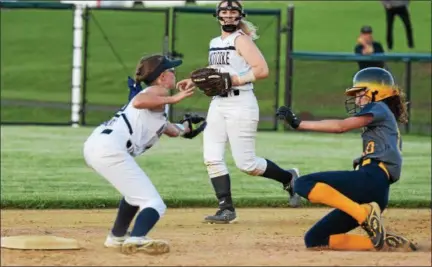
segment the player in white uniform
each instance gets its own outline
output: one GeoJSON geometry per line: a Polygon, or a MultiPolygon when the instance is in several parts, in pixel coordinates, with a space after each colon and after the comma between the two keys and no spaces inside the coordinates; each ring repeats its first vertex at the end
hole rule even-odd
{"type": "MultiPolygon", "coordinates": [[[[233,90],[226,94],[213,97],[207,115],[207,127],[204,132],[204,160],[219,203],[219,209],[215,215],[207,216],[204,222],[215,223],[230,223],[236,221],[236,214],[232,200],[231,193],[230,177],[224,159],[225,145],[228,141],[231,147],[232,155],[238,168],[249,175],[266,177],[277,181],[283,184],[283,188],[290,193],[290,205],[295,207],[300,205],[300,197],[292,192],[292,181],[299,176],[297,169],[284,170],[268,159],[257,157],[255,153],[255,140],[259,119],[259,108],[256,97],[253,91],[254,87],[253,81],[267,78],[269,73],[267,63],[253,40],[257,38],[255,26],[243,19],[245,15],[241,4],[237,1],[229,1],[225,0],[218,3],[215,16],[221,24],[221,36],[211,39],[209,53],[209,65],[214,68],[218,68],[223,72],[229,72],[231,77],[233,90]]],[[[183,91],[196,85],[190,79],[186,79],[178,82],[177,87],[183,91]]]]}
{"type": "Polygon", "coordinates": [[[190,131],[191,121],[182,121],[178,124],[168,123],[165,112],[165,104],[174,104],[193,94],[193,89],[182,91],[170,97],[168,89],[174,89],[176,80],[173,68],[183,63],[179,60],[172,61],[160,55],[141,58],[136,70],[135,81],[138,86],[143,81],[148,87],[137,94],[108,121],[96,128],[84,143],[84,156],[87,164],[112,184],[124,197],[120,203],[117,216],[114,225],[105,242],[105,247],[122,247],[123,253],[132,253],[139,250],[152,254],[164,253],[169,251],[169,244],[162,240],[153,240],[145,237],[165,212],[166,206],[158,192],[148,177],[133,158],[139,156],[154,145],[163,133],[171,137],[197,135],[196,130],[190,131]],[[130,235],[128,233],[129,225],[138,212],[135,223],[130,235]]]}

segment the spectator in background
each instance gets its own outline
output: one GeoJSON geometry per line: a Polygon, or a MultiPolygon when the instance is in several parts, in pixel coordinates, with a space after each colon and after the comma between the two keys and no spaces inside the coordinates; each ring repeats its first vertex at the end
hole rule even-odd
{"type": "MultiPolygon", "coordinates": [[[[357,40],[357,44],[354,49],[355,53],[363,55],[370,55],[376,53],[384,53],[384,49],[380,43],[373,40],[372,32],[372,28],[369,26],[363,26],[360,31],[360,35],[357,40]]],[[[386,64],[382,61],[358,61],[359,68],[360,70],[365,68],[372,67],[377,67],[384,68],[386,64]]]]}
{"type": "Polygon", "coordinates": [[[387,32],[386,30],[387,46],[389,50],[393,50],[393,24],[395,16],[398,15],[402,20],[404,24],[409,48],[414,48],[414,45],[412,29],[409,12],[408,10],[409,0],[380,0],[384,6],[386,10],[387,32]]]}

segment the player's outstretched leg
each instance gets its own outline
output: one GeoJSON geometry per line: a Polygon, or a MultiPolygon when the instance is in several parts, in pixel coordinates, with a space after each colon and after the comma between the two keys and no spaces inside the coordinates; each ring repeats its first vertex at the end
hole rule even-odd
{"type": "Polygon", "coordinates": [[[107,236],[106,240],[104,244],[105,247],[113,248],[122,247],[123,243],[128,236],[127,231],[130,225],[138,210],[138,206],[133,206],[128,203],[124,198],[122,198],[119,205],[117,216],[112,229],[108,236],[107,236]]]}
{"type": "Polygon", "coordinates": [[[345,234],[358,227],[358,222],[348,214],[338,209],[335,209],[329,213],[316,223],[313,227],[309,229],[305,235],[305,244],[308,249],[327,249],[334,250],[357,251],[374,250],[371,240],[366,236],[351,234],[345,234]]]}
{"type": "Polygon", "coordinates": [[[360,226],[366,231],[374,247],[379,250],[384,246],[384,239],[386,235],[385,229],[381,219],[381,208],[375,201],[379,202],[383,208],[388,204],[388,198],[389,184],[387,178],[378,176],[371,179],[369,175],[365,172],[355,171],[336,171],[332,172],[324,172],[311,174],[300,177],[296,182],[294,186],[295,191],[301,196],[307,199],[312,203],[319,203],[336,208],[348,214],[357,221],[360,226]]]}
{"type": "Polygon", "coordinates": [[[219,206],[219,210],[213,215],[207,216],[205,217],[204,222],[214,224],[227,224],[236,222],[237,218],[232,199],[231,194],[231,188],[230,175],[226,174],[218,177],[210,178],[217,197],[219,206]]]}
{"type": "MultiPolygon", "coordinates": [[[[351,200],[329,185],[322,183],[316,183],[315,185],[305,197],[308,198],[311,203],[321,203],[339,209],[352,216],[368,234],[375,248],[380,249],[383,247],[384,243],[385,231],[384,226],[381,220],[381,210],[377,203],[373,202],[361,205],[351,200]]],[[[294,187],[301,187],[298,183],[302,180],[300,178],[294,187]]]]}

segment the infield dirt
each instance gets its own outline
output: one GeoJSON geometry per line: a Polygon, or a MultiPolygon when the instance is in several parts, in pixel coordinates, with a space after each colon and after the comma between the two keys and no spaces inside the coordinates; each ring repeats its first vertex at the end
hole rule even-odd
{"type": "MultiPolygon", "coordinates": [[[[407,253],[397,252],[353,252],[331,251],[311,251],[304,249],[303,234],[318,220],[327,213],[330,209],[298,209],[268,208],[266,209],[238,209],[239,220],[237,224],[225,225],[210,225],[201,223],[204,216],[215,212],[215,209],[168,209],[167,213],[152,231],[149,237],[167,240],[171,246],[171,252],[163,255],[151,256],[140,253],[132,255],[122,255],[119,250],[103,248],[103,243],[114,219],[117,210],[1,210],[1,236],[28,235],[52,235],[77,239],[83,249],[75,251],[28,251],[1,249],[1,266],[63,266],[88,266],[92,265],[103,266],[143,266],[147,265],[166,266],[170,265],[183,266],[221,266],[262,265],[273,266],[302,265],[327,266],[331,265],[406,266],[431,266],[431,209],[418,210],[390,209],[384,213],[385,224],[388,229],[404,235],[420,245],[420,251],[407,253]]],[[[360,229],[353,232],[361,233],[360,229]]]]}

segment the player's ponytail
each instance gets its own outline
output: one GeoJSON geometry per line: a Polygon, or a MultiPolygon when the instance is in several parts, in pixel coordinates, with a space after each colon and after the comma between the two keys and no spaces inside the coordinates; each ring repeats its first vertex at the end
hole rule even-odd
{"type": "Polygon", "coordinates": [[[399,91],[399,95],[392,96],[384,99],[381,101],[387,104],[387,105],[394,115],[397,121],[401,123],[406,123],[408,122],[408,118],[407,107],[406,97],[403,91],[399,91]]]}
{"type": "Polygon", "coordinates": [[[239,23],[239,27],[245,34],[249,36],[254,40],[258,39],[259,37],[257,34],[257,30],[258,30],[257,26],[256,26],[252,23],[246,20],[242,19],[239,23]]]}
{"type": "Polygon", "coordinates": [[[135,83],[140,84],[138,83],[145,82],[149,75],[153,73],[157,67],[161,64],[163,57],[159,55],[150,55],[152,56],[147,56],[140,59],[139,63],[137,65],[135,73],[135,83]]]}

